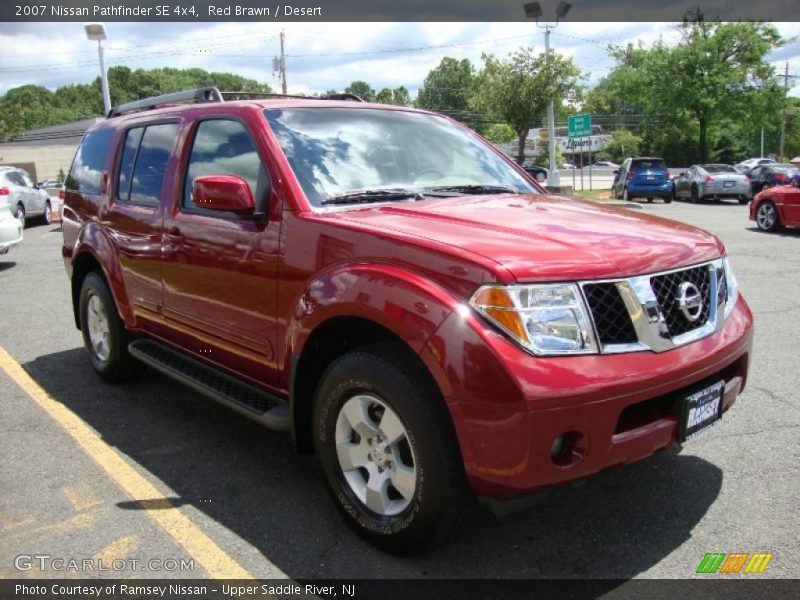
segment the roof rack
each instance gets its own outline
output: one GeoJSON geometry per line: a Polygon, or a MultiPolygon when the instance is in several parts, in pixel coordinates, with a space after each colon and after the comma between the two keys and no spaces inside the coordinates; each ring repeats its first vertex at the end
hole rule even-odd
{"type": "Polygon", "coordinates": [[[354,94],[348,93],[339,93],[316,97],[317,96],[308,96],[267,92],[248,92],[244,91],[238,92],[227,92],[220,92],[224,98],[238,99],[279,98],[286,98],[310,100],[346,100],[360,102],[365,102],[362,98],[354,94]]]}
{"type": "Polygon", "coordinates": [[[331,100],[343,100],[359,102],[365,102],[362,98],[354,94],[348,93],[338,93],[320,97],[261,92],[249,92],[245,91],[231,92],[221,92],[214,85],[202,88],[189,90],[166,94],[122,104],[111,109],[106,118],[116,117],[126,113],[152,109],[161,106],[185,102],[203,103],[224,102],[226,97],[232,99],[267,98],[293,98],[310,100],[314,99],[331,100]]]}
{"type": "Polygon", "coordinates": [[[222,94],[216,86],[210,86],[201,88],[166,94],[122,104],[111,109],[106,117],[110,118],[119,116],[125,113],[151,109],[160,106],[183,102],[191,101],[196,103],[215,102],[220,102],[224,101],[222,94]]]}

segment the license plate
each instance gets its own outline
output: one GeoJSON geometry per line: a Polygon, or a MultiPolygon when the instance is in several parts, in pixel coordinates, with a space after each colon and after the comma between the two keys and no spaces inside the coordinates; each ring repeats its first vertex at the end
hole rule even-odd
{"type": "Polygon", "coordinates": [[[735,183],[736,182],[730,181],[725,181],[724,183],[724,187],[734,187],[735,183]]]}
{"type": "Polygon", "coordinates": [[[656,179],[654,178],[656,177],[650,175],[646,176],[646,178],[648,181],[652,181],[656,179]]]}
{"type": "Polygon", "coordinates": [[[725,381],[718,381],[691,394],[681,400],[682,406],[681,417],[682,417],[679,441],[686,441],[696,437],[721,423],[723,394],[725,385],[725,381]]]}

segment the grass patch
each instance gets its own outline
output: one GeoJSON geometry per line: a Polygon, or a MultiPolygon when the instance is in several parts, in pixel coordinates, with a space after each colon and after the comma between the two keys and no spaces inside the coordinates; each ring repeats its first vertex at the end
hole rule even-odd
{"type": "Polygon", "coordinates": [[[573,192],[573,195],[587,199],[595,201],[609,201],[613,200],[610,189],[601,189],[599,190],[577,190],[573,192]]]}

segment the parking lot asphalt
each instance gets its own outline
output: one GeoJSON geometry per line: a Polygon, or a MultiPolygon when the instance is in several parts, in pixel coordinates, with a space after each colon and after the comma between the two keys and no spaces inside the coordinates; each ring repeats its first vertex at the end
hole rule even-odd
{"type": "Polygon", "coordinates": [[[288,436],[266,430],[152,371],[134,383],[110,387],[92,373],[73,322],[68,283],[60,257],[61,233],[57,226],[33,225],[26,230],[24,242],[0,259],[0,346],[9,354],[0,371],[0,509],[0,577],[70,577],[94,575],[39,568],[19,572],[13,563],[19,555],[83,558],[190,561],[185,571],[138,563],[95,575],[137,577],[203,577],[234,572],[262,578],[564,577],[569,578],[690,578],[706,552],[769,552],[775,555],[762,577],[797,577],[800,566],[800,512],[797,507],[800,473],[800,396],[797,377],[800,325],[800,230],[766,235],[747,219],[747,208],[728,202],[719,204],[645,204],[644,213],[677,219],[715,231],[726,244],[743,293],[756,316],[756,336],[748,386],[720,427],[687,444],[680,453],[670,450],[640,463],[601,474],[578,487],[559,488],[536,498],[533,506],[504,518],[476,509],[458,540],[417,558],[397,558],[381,553],[352,534],[329,499],[322,475],[312,458],[295,456],[288,436]]]}

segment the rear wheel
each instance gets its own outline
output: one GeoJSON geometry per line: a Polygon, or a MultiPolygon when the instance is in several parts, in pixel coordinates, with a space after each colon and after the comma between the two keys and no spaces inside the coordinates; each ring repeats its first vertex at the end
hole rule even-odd
{"type": "Polygon", "coordinates": [[[87,275],[82,285],[79,303],[79,314],[84,343],[90,362],[100,377],[109,382],[116,382],[131,378],[143,370],[144,365],[132,357],[128,352],[129,337],[118,314],[116,306],[106,283],[98,273],[94,272],[87,275]]]}
{"type": "Polygon", "coordinates": [[[540,171],[536,173],[535,177],[537,181],[542,182],[546,181],[547,177],[547,175],[543,172],[540,171]]]}
{"type": "Polygon", "coordinates": [[[23,204],[19,203],[16,208],[15,215],[18,220],[22,223],[23,229],[26,225],[26,212],[23,204]]]}
{"type": "Polygon", "coordinates": [[[756,221],[758,228],[767,231],[776,231],[781,227],[780,220],[776,207],[772,201],[763,201],[758,207],[756,214],[756,221]]]}
{"type": "Polygon", "coordinates": [[[647,197],[647,201],[648,203],[652,203],[654,199],[653,197],[647,197]]]}
{"type": "Polygon", "coordinates": [[[743,205],[748,203],[749,202],[749,198],[748,197],[744,195],[740,195],[738,198],[738,200],[739,204],[743,205]]]}
{"type": "Polygon", "coordinates": [[[349,524],[362,536],[387,552],[404,555],[415,553],[453,533],[471,499],[447,409],[425,374],[394,345],[382,344],[341,356],[325,372],[315,400],[314,421],[315,448],[336,504],[349,524]]]}
{"type": "Polygon", "coordinates": [[[50,201],[48,200],[45,204],[42,219],[44,223],[50,225],[52,218],[52,210],[50,201]]]}
{"type": "Polygon", "coordinates": [[[696,204],[700,201],[698,188],[696,185],[692,185],[691,190],[691,201],[692,203],[696,204]]]}
{"type": "Polygon", "coordinates": [[[625,201],[632,201],[633,198],[629,195],[628,189],[626,185],[624,188],[623,186],[622,199],[625,201]]]}

